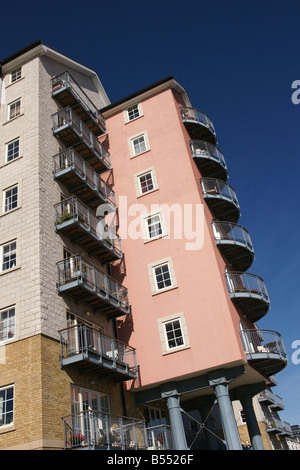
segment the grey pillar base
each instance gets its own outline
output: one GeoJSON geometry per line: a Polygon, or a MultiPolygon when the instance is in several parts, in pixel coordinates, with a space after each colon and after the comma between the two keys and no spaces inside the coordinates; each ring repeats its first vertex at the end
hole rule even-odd
{"type": "Polygon", "coordinates": [[[226,378],[225,371],[219,370],[221,371],[215,371],[208,376],[209,380],[210,386],[214,388],[215,395],[218,403],[220,412],[220,416],[226,444],[228,450],[242,450],[242,447],[238,430],[235,419],[228,388],[228,382],[226,378]]]}
{"type": "Polygon", "coordinates": [[[174,385],[172,384],[165,384],[161,389],[161,395],[166,401],[168,409],[174,450],[188,450],[181,412],[180,401],[180,397],[174,385]]]}

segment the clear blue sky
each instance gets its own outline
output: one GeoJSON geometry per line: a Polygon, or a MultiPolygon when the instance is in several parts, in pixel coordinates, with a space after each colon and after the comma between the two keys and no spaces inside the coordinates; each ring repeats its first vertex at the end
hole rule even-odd
{"type": "Polygon", "coordinates": [[[264,277],[271,299],[272,309],[258,325],[281,333],[290,359],[288,367],[277,376],[278,385],[273,391],[284,398],[285,410],[280,412],[281,419],[300,426],[300,366],[292,363],[292,342],[300,339],[299,306],[300,302],[299,199],[299,175],[300,107],[291,102],[291,83],[300,78],[299,46],[300,42],[300,2],[295,0],[280,1],[276,0],[194,0],[96,1],[87,3],[87,10],[83,1],[61,2],[22,1],[16,0],[1,5],[0,58],[4,58],[38,39],[92,68],[96,69],[111,101],[115,101],[169,75],[173,75],[186,89],[194,106],[206,112],[213,120],[217,134],[219,147],[224,154],[229,170],[229,182],[236,190],[242,210],[240,221],[250,232],[255,249],[256,259],[249,271],[264,277]]]}

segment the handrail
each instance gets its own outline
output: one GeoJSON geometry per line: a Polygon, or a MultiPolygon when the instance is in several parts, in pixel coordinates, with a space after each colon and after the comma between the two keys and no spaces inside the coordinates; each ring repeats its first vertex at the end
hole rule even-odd
{"type": "Polygon", "coordinates": [[[94,190],[100,193],[104,199],[108,201],[113,207],[116,207],[115,194],[109,185],[101,178],[97,172],[93,170],[81,156],[72,148],[68,148],[53,156],[53,174],[56,175],[60,172],[69,168],[75,171],[78,176],[83,180],[94,190]]]}
{"type": "Polygon", "coordinates": [[[137,376],[138,370],[136,359],[136,349],[117,339],[103,333],[103,332],[84,324],[80,324],[63,329],[59,331],[60,336],[61,354],[61,360],[77,354],[89,352],[102,358],[105,357],[110,359],[115,364],[120,363],[126,366],[126,371],[131,373],[132,375],[137,376]]]}
{"type": "Polygon", "coordinates": [[[96,137],[85,124],[70,107],[66,107],[52,115],[52,129],[54,133],[59,131],[59,129],[68,126],[72,126],[77,135],[91,148],[100,159],[100,160],[104,161],[107,167],[110,168],[110,155],[108,151],[107,151],[96,137]]]}
{"type": "Polygon", "coordinates": [[[128,290],[121,284],[112,277],[86,260],[80,255],[75,255],[58,262],[57,264],[58,272],[58,285],[60,288],[69,282],[78,281],[98,293],[98,291],[104,294],[109,299],[127,309],[129,309],[128,290]]]}
{"type": "Polygon", "coordinates": [[[200,110],[192,107],[181,107],[180,110],[181,115],[183,123],[184,122],[188,122],[189,120],[199,122],[197,123],[203,124],[207,127],[215,134],[215,130],[213,124],[211,120],[208,116],[207,114],[200,110]]]}
{"type": "Polygon", "coordinates": [[[215,239],[217,241],[232,241],[244,244],[252,251],[254,251],[253,247],[249,233],[245,228],[238,224],[235,224],[230,222],[212,221],[212,225],[215,239]]]}
{"type": "Polygon", "coordinates": [[[65,87],[69,87],[72,91],[76,97],[81,103],[85,109],[89,111],[95,121],[99,121],[100,127],[105,131],[106,127],[105,120],[103,116],[81,87],[71,75],[69,72],[64,72],[56,76],[51,79],[51,90],[52,94],[65,87]]]}
{"type": "Polygon", "coordinates": [[[287,355],[282,339],[281,335],[277,332],[272,330],[258,329],[242,329],[240,332],[245,352],[250,358],[254,359],[257,354],[277,355],[284,359],[287,359],[287,355]]]}
{"type": "Polygon", "coordinates": [[[115,250],[121,257],[122,251],[120,237],[114,233],[102,230],[102,224],[99,228],[100,221],[96,216],[96,214],[92,211],[76,197],[71,197],[58,203],[54,206],[55,212],[55,225],[57,226],[69,220],[75,219],[75,220],[93,235],[93,237],[106,244],[109,248],[115,250]]]}
{"type": "Polygon", "coordinates": [[[239,205],[235,190],[227,183],[221,180],[214,178],[204,177],[199,180],[200,182],[203,195],[212,196],[220,196],[224,198],[228,199],[233,202],[235,206],[239,208],[239,205]]]}
{"type": "Polygon", "coordinates": [[[225,276],[228,290],[230,294],[244,294],[242,293],[250,294],[259,295],[263,297],[267,301],[269,301],[268,293],[264,282],[262,278],[256,275],[251,273],[236,272],[226,271],[225,276]]]}
{"type": "Polygon", "coordinates": [[[223,153],[213,144],[209,142],[201,140],[190,140],[189,143],[193,157],[208,157],[213,160],[214,160],[219,163],[227,170],[227,167],[223,153]]]}

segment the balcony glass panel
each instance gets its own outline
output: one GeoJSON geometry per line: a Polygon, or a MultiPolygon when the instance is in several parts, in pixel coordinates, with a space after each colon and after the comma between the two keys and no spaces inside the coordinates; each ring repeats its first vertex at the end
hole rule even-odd
{"type": "Polygon", "coordinates": [[[97,108],[89,98],[83,90],[77,83],[73,77],[67,72],[65,72],[51,79],[51,90],[52,96],[56,97],[61,99],[64,106],[68,104],[73,105],[73,101],[70,102],[70,98],[67,97],[71,95],[90,116],[97,125],[100,132],[105,132],[106,128],[105,121],[103,117],[97,108]],[[68,95],[62,93],[66,90],[68,91],[68,95]]]}

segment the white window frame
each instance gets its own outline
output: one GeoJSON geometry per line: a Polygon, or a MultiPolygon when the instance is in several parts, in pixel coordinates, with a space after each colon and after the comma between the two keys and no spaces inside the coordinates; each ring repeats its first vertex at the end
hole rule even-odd
{"type": "Polygon", "coordinates": [[[150,148],[150,147],[148,135],[147,131],[145,130],[129,138],[128,141],[129,148],[130,158],[133,158],[143,154],[151,149],[150,148]],[[145,139],[144,140],[145,148],[141,151],[137,152],[135,147],[134,142],[141,138],[145,139]]]}
{"type": "Polygon", "coordinates": [[[0,343],[15,338],[16,332],[15,317],[16,319],[16,311],[15,306],[9,306],[11,307],[7,307],[0,310],[0,343]],[[3,317],[6,312],[7,314],[7,318],[3,320],[3,317]],[[6,322],[6,326],[4,326],[5,324],[6,322]]]}
{"type": "Polygon", "coordinates": [[[160,294],[178,287],[173,264],[172,258],[170,257],[164,259],[150,263],[148,265],[148,272],[149,276],[152,295],[160,294]],[[171,283],[170,285],[160,289],[157,282],[156,269],[167,265],[171,283]]]}
{"type": "Polygon", "coordinates": [[[10,84],[12,84],[18,81],[22,78],[22,67],[20,66],[15,69],[11,71],[10,76],[10,84]]]}
{"type": "Polygon", "coordinates": [[[141,103],[133,103],[125,109],[124,109],[123,113],[124,119],[125,124],[132,122],[139,118],[143,116],[143,111],[141,103]],[[130,118],[130,111],[132,108],[136,108],[137,109],[137,113],[134,117],[130,118]]]}
{"type": "MultiPolygon", "coordinates": [[[[1,246],[1,261],[0,272],[2,273],[6,273],[11,271],[17,267],[17,240],[15,239],[9,242],[3,243],[1,246]],[[15,248],[10,250],[10,257],[13,255],[11,254],[15,255],[13,259],[12,257],[13,263],[13,265],[5,269],[3,268],[4,262],[4,249],[9,246],[13,246],[11,245],[15,244],[15,248]]],[[[12,261],[10,260],[9,260],[10,262],[12,261]]]]}
{"type": "Polygon", "coordinates": [[[5,157],[5,162],[8,163],[9,163],[19,158],[20,158],[21,154],[20,153],[20,139],[19,137],[7,143],[6,142],[5,157]],[[10,158],[9,160],[9,154],[10,150],[12,153],[13,158],[10,158]],[[14,156],[16,152],[15,149],[16,148],[18,149],[16,154],[18,155],[14,156]],[[9,149],[10,146],[13,146],[11,150],[9,149]]]}
{"type": "Polygon", "coordinates": [[[14,119],[15,119],[21,115],[21,98],[19,98],[15,100],[8,104],[8,120],[10,121],[14,119]],[[12,107],[16,105],[17,105],[18,102],[19,104],[18,108],[19,108],[18,114],[16,114],[12,116],[12,107]]]}
{"type": "Polygon", "coordinates": [[[169,354],[190,348],[190,342],[186,323],[185,319],[184,312],[178,312],[178,313],[160,318],[157,321],[162,351],[163,355],[169,354]],[[166,330],[166,325],[170,324],[176,322],[174,321],[179,321],[182,336],[183,340],[183,344],[170,348],[166,330]]]}
{"type": "Polygon", "coordinates": [[[153,192],[159,189],[158,187],[158,183],[155,168],[153,167],[149,167],[151,168],[146,169],[141,172],[135,174],[134,177],[134,181],[136,193],[136,197],[138,198],[142,196],[144,196],[153,192]],[[145,176],[150,174],[151,175],[151,179],[153,188],[148,190],[144,192],[142,191],[141,178],[145,177],[147,177],[145,176]]]}
{"type": "Polygon", "coordinates": [[[0,388],[0,430],[5,429],[5,428],[13,425],[14,423],[14,394],[15,396],[14,389],[14,385],[9,385],[0,388]],[[5,410],[7,405],[8,401],[12,401],[12,412],[11,410],[12,415],[12,419],[9,423],[5,422],[1,423],[2,419],[4,422],[4,416],[8,414],[5,410]],[[12,390],[13,395],[11,399],[7,399],[5,400],[1,399],[1,395],[7,390],[12,390]]]}
{"type": "Polygon", "coordinates": [[[147,214],[142,216],[141,218],[142,234],[143,232],[144,243],[147,243],[151,241],[157,240],[167,235],[167,231],[165,221],[164,219],[162,210],[158,210],[147,214]],[[150,219],[153,219],[157,217],[159,221],[161,233],[151,237],[150,234],[149,227],[149,223],[150,219]]]}
{"type": "Polygon", "coordinates": [[[20,185],[16,184],[12,186],[3,190],[3,202],[2,213],[5,214],[6,214],[15,210],[18,208],[19,208],[19,186],[20,185]],[[16,198],[16,205],[17,206],[6,209],[7,195],[8,192],[14,190],[15,188],[17,189],[16,198]]]}

